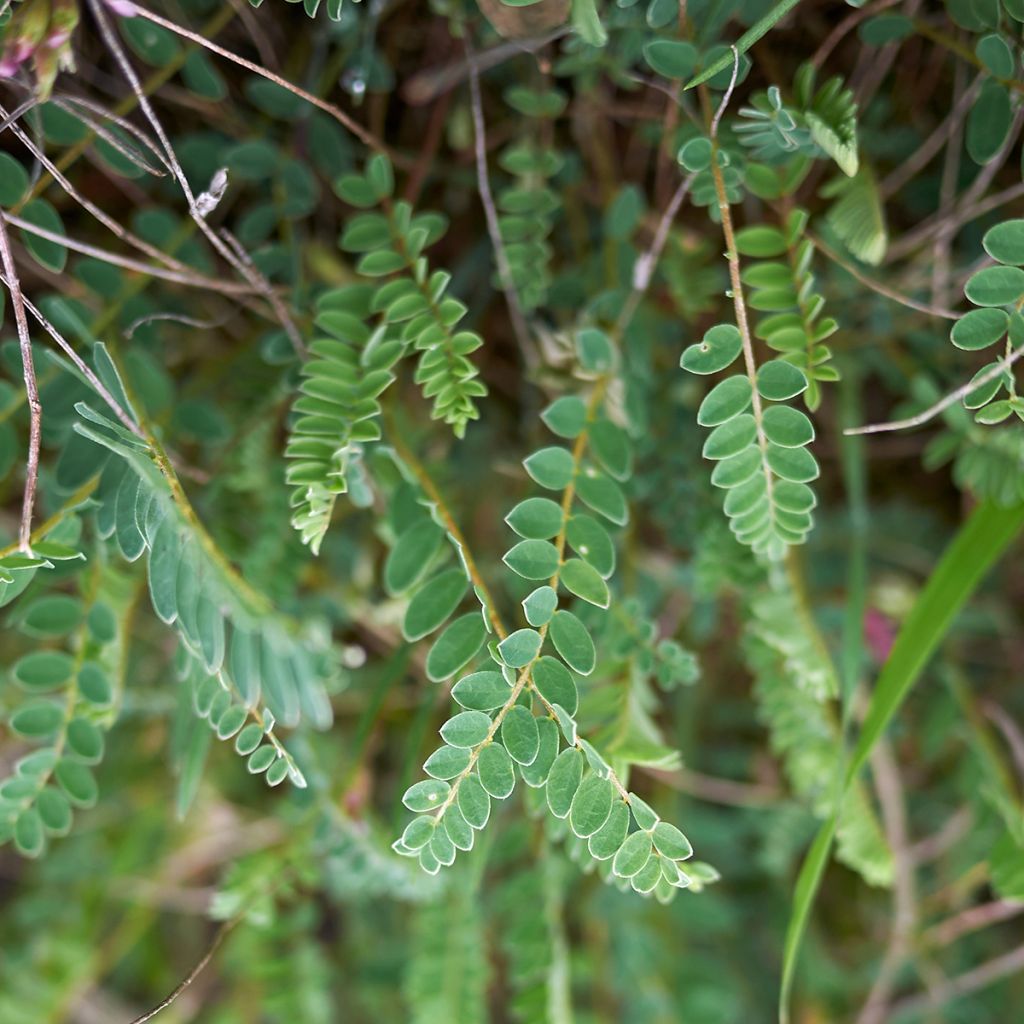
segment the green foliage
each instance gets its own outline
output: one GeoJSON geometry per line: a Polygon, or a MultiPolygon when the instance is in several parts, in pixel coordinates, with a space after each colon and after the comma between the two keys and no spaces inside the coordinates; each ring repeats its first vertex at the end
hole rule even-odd
{"type": "Polygon", "coordinates": [[[17,0],[0,11],[0,293],[0,917],[0,1022],[143,1019],[171,992],[165,1014],[206,1024],[505,1020],[543,1024],[722,1024],[779,1019],[1009,1021],[1023,998],[1016,904],[1024,897],[1020,746],[1018,539],[1024,499],[1024,407],[1017,381],[1024,345],[1024,222],[1014,215],[1020,187],[1021,0],[969,0],[846,11],[776,0],[486,0],[422,5],[191,0],[145,7],[102,0],[17,0]]]}
{"type": "MultiPolygon", "coordinates": [[[[454,863],[459,850],[470,851],[490,816],[490,800],[505,800],[514,792],[517,773],[528,786],[544,791],[551,814],[568,821],[573,835],[587,841],[591,856],[611,863],[610,880],[626,880],[641,894],[655,893],[664,900],[691,881],[678,865],[693,852],[678,830],[660,820],[631,792],[596,749],[578,734],[576,674],[589,676],[596,666],[596,649],[590,631],[573,611],[561,606],[559,591],[599,608],[607,608],[611,597],[601,569],[610,576],[607,554],[613,545],[601,521],[588,517],[582,540],[569,538],[577,501],[614,525],[626,524],[626,504],[620,485],[632,472],[631,444],[626,431],[607,417],[606,394],[611,380],[607,372],[596,379],[585,402],[573,396],[560,396],[540,415],[547,427],[573,447],[547,446],[524,460],[524,468],[543,489],[562,492],[560,503],[538,496],[519,503],[506,518],[517,532],[553,536],[553,541],[530,537],[516,542],[502,559],[514,575],[531,581],[548,580],[544,613],[524,601],[524,613],[545,621],[508,633],[500,626],[499,641],[487,652],[499,669],[473,672],[455,682],[452,694],[463,708],[439,728],[443,744],[428,757],[423,768],[436,782],[418,782],[407,790],[402,802],[419,816],[411,820],[393,847],[400,854],[416,858],[429,874],[454,863]],[[590,537],[598,538],[592,560],[590,537]],[[671,831],[678,839],[657,840],[671,831]]],[[[428,675],[439,680],[455,674],[472,662],[485,638],[479,618],[471,613],[451,625],[435,643],[427,659],[428,675]],[[454,640],[451,630],[465,622],[454,640]]],[[[433,555],[421,545],[412,562],[427,566],[433,555]]],[[[393,555],[419,525],[414,525],[398,539],[393,555]]]]}
{"type": "Polygon", "coordinates": [[[394,179],[390,163],[380,155],[370,160],[364,175],[351,174],[338,179],[335,187],[342,200],[359,209],[380,207],[381,211],[357,214],[349,221],[340,240],[342,250],[360,254],[356,272],[375,281],[387,277],[386,283],[342,288],[321,297],[317,325],[332,336],[311,343],[312,359],[303,366],[302,396],[294,404],[295,420],[286,454],[292,461],[287,480],[293,487],[293,525],[316,554],[328,528],[336,494],[348,492],[352,462],[358,464],[363,445],[379,439],[379,396],[394,380],[392,369],[405,353],[418,353],[416,380],[433,403],[432,415],[451,425],[460,438],[468,421],[479,416],[474,399],[487,393],[468,357],[483,343],[475,332],[454,329],[467,311],[461,302],[445,295],[451,276],[442,270],[431,273],[422,251],[444,234],[445,219],[435,214],[414,214],[408,202],[392,202],[394,179]]]}

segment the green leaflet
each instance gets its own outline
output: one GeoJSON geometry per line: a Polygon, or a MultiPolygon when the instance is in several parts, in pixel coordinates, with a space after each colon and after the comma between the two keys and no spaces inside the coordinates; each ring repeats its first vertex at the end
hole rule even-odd
{"type": "Polygon", "coordinates": [[[436,640],[427,657],[426,669],[428,677],[435,682],[446,679],[457,673],[462,668],[475,656],[484,642],[486,631],[482,618],[478,612],[469,612],[451,622],[436,640]]]}

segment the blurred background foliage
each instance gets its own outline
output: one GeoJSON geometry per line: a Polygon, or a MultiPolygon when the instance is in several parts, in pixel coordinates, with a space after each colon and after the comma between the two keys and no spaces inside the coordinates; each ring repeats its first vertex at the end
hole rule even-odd
{"type": "MultiPolygon", "coordinates": [[[[987,264],[984,233],[1022,211],[1021,0],[805,0],[741,56],[721,132],[726,192],[740,229],[807,211],[800,308],[819,296],[837,325],[826,354],[800,349],[820,473],[814,531],[771,566],[734,540],[701,453],[703,381],[679,369],[680,354],[718,320],[734,323],[705,119],[731,86],[730,44],[777,7],[769,0],[467,2],[174,0],[150,8],[200,38],[171,33],[122,1],[3,1],[0,197],[22,288],[175,468],[182,496],[155,482],[153,502],[200,529],[226,617],[264,636],[279,628],[305,666],[293,680],[303,722],[278,713],[292,784],[272,788],[209,729],[194,667],[151,606],[136,540],[118,512],[118,480],[76,428],[75,403],[97,396],[33,323],[43,428],[35,534],[48,568],[16,563],[29,419],[10,295],[0,349],[0,540],[6,560],[0,627],[0,1023],[132,1021],[213,955],[160,1020],[201,1022],[521,1021],[734,1024],[773,1020],[795,879],[895,635],[951,538],[978,501],[1013,510],[1024,498],[1024,418],[1009,371],[1000,377],[1009,419],[994,426],[954,403],[919,429],[852,438],[842,428],[921,412],[985,365],[948,338],[970,276],[987,264]],[[574,357],[581,326],[612,328],[628,304],[610,415],[628,426],[636,456],[610,611],[579,612],[598,643],[598,669],[580,683],[580,725],[640,796],[683,829],[721,881],[666,904],[605,886],[522,785],[453,869],[433,877],[389,848],[409,818],[401,803],[449,710],[448,686],[427,680],[427,642],[402,639],[407,598],[384,587],[383,564],[422,498],[413,465],[443,494],[503,612],[530,590],[502,575],[508,509],[532,492],[519,460],[551,440],[539,414],[551,400],[588,385],[574,357]],[[448,223],[429,252],[483,343],[471,357],[488,392],[458,440],[404,371],[380,399],[383,441],[357,446],[317,558],[294,530],[284,454],[302,362],[296,355],[332,291],[357,282],[357,254],[338,239],[356,212],[336,182],[365,169],[369,142],[387,147],[400,198],[448,223]],[[246,254],[241,276],[197,226],[101,24],[118,38],[192,188],[246,254]],[[513,288],[501,276],[481,200],[469,69],[478,59],[489,171],[513,288]],[[203,39],[241,55],[346,113],[364,137],[296,94],[206,48],[203,39]],[[684,82],[724,56],[701,101],[684,82]],[[649,286],[634,294],[637,258],[660,255],[649,286]],[[40,692],[62,700],[53,722],[31,717],[40,692]],[[688,174],[693,184],[677,212],[669,205],[688,174]]],[[[827,866],[796,974],[793,1021],[1009,1022],[1024,999],[1024,695],[1024,583],[1018,543],[960,616],[842,807],[836,859],[827,866]]]]}

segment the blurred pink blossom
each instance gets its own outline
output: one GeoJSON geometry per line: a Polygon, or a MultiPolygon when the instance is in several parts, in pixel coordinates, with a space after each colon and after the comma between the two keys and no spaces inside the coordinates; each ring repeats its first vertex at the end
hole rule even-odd
{"type": "Polygon", "coordinates": [[[880,664],[886,661],[895,641],[896,630],[891,620],[880,611],[874,608],[868,608],[865,612],[863,621],[864,635],[864,640],[868,649],[876,661],[880,664]]]}

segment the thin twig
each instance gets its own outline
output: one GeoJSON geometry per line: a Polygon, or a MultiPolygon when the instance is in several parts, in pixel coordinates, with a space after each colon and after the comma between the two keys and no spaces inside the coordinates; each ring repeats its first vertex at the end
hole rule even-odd
{"type": "MultiPolygon", "coordinates": [[[[22,295],[24,307],[51,337],[127,429],[140,438],[149,441],[145,433],[120,405],[95,374],[43,313],[29,300],[22,295]]],[[[0,281],[11,288],[11,278],[6,275],[0,275],[0,281]]]]}
{"type": "MultiPolygon", "coordinates": [[[[16,124],[11,123],[11,131],[65,192],[118,238],[155,260],[180,273],[189,272],[190,268],[132,233],[81,193],[23,130],[16,124]]],[[[0,105],[0,116],[6,116],[6,110],[0,105]]]]}
{"type": "MultiPolygon", "coordinates": [[[[428,69],[415,74],[401,87],[402,98],[408,103],[415,106],[426,104],[458,86],[470,73],[469,62],[464,59],[441,67],[428,69]]],[[[475,59],[478,73],[486,71],[517,55],[531,53],[540,49],[571,31],[570,26],[563,26],[543,36],[527,39],[519,39],[503,42],[478,54],[475,59]]]]}
{"type": "Polygon", "coordinates": [[[0,133],[6,130],[10,127],[21,117],[35,106],[39,102],[35,97],[31,97],[24,101],[9,114],[5,115],[0,122],[0,133]]]}
{"type": "Polygon", "coordinates": [[[479,69],[467,34],[465,46],[468,63],[478,190],[484,210],[486,222],[502,287],[508,307],[511,322],[520,350],[527,365],[532,367],[536,362],[536,356],[501,232],[496,205],[490,184],[487,160],[486,130],[480,86],[479,69]]]}
{"type": "Polygon", "coordinates": [[[19,532],[19,549],[26,554],[31,554],[31,529],[38,478],[42,409],[39,397],[29,330],[25,309],[25,303],[11,249],[5,214],[0,210],[0,258],[3,264],[7,286],[10,291],[19,341],[27,400],[30,412],[30,433],[22,511],[19,532]]]}
{"type": "Polygon", "coordinates": [[[233,918],[220,926],[207,950],[185,978],[157,1005],[150,1010],[134,1019],[130,1024],[142,1024],[150,1020],[173,1003],[193,982],[209,963],[228,934],[241,918],[233,918]]]}
{"type": "Polygon", "coordinates": [[[811,62],[816,69],[820,69],[837,44],[862,21],[879,13],[883,10],[902,1],[900,0],[881,0],[877,3],[863,7],[849,14],[837,24],[829,35],[818,48],[812,57],[811,62]]]}
{"type": "Polygon", "coordinates": [[[271,283],[256,266],[247,252],[238,240],[226,228],[222,228],[220,234],[234,252],[241,266],[245,268],[244,273],[258,291],[272,306],[296,353],[300,358],[304,358],[307,351],[304,341],[287,308],[275,291],[271,283]]]}
{"type": "Polygon", "coordinates": [[[123,331],[123,336],[130,341],[135,332],[141,327],[153,322],[162,321],[169,321],[200,329],[211,329],[222,325],[226,322],[224,318],[217,320],[203,320],[185,315],[171,312],[158,312],[139,317],[135,320],[123,331]]]}
{"type": "Polygon", "coordinates": [[[172,145],[124,50],[113,30],[102,0],[90,0],[90,5],[104,41],[137,100],[140,108],[151,126],[164,151],[172,172],[186,200],[191,218],[222,257],[230,264],[271,303],[278,318],[300,356],[304,354],[305,348],[300,335],[285,306],[275,294],[266,279],[260,274],[239,244],[224,233],[232,244],[228,244],[207,224],[205,211],[199,207],[172,145]]]}
{"type": "Polygon", "coordinates": [[[981,215],[988,210],[1018,197],[1022,186],[1018,184],[986,200],[981,198],[1003,166],[1016,145],[1017,139],[1024,121],[1024,107],[1016,111],[1008,134],[998,153],[982,167],[970,186],[957,201],[955,208],[945,207],[923,224],[908,232],[890,246],[886,254],[885,262],[890,263],[913,252],[936,233],[954,233],[963,224],[981,215]]]}
{"type": "Polygon", "coordinates": [[[712,776],[689,769],[681,769],[677,771],[665,771],[638,764],[640,770],[668,786],[703,801],[731,806],[748,807],[769,807],[778,804],[782,799],[782,793],[774,787],[712,776]]]}
{"type": "MultiPolygon", "coordinates": [[[[954,202],[961,165],[961,152],[963,147],[964,121],[963,117],[955,117],[944,155],[939,195],[939,209],[947,208],[954,202]]],[[[937,234],[932,245],[931,291],[932,302],[938,304],[948,301],[952,256],[952,241],[956,228],[949,231],[942,231],[937,234]]],[[[962,92],[965,75],[965,65],[958,62],[954,74],[954,95],[962,92]]]]}
{"type": "Polygon", "coordinates": [[[874,424],[856,428],[848,428],[843,432],[847,435],[856,435],[888,432],[905,429],[924,424],[967,395],[999,376],[1013,365],[1024,353],[1024,344],[1013,351],[1005,358],[994,363],[988,371],[952,392],[922,412],[902,420],[874,424]]]}
{"type": "MultiPolygon", "coordinates": [[[[756,384],[757,367],[744,297],[740,263],[727,193],[721,167],[718,160],[719,152],[717,128],[734,88],[739,69],[739,53],[733,46],[734,62],[730,84],[717,110],[709,121],[709,133],[712,145],[711,168],[725,244],[736,324],[741,338],[745,369],[752,388],[752,408],[765,479],[769,507],[773,507],[773,476],[767,463],[768,443],[763,424],[763,410],[760,393],[756,384]]],[[[707,89],[701,86],[701,96],[706,110],[710,113],[707,89]]]]}
{"type": "Polygon", "coordinates": [[[194,271],[185,272],[156,266],[126,257],[44,228],[13,214],[6,214],[7,222],[22,230],[66,247],[71,250],[124,269],[176,283],[229,295],[239,296],[260,295],[260,290],[246,282],[226,282],[202,275],[194,271]]]}
{"type": "MultiPolygon", "coordinates": [[[[144,172],[156,177],[165,177],[167,172],[148,162],[139,150],[125,142],[93,116],[91,105],[83,101],[69,102],[62,99],[53,99],[55,105],[88,125],[94,134],[120,153],[124,158],[144,172]],[[82,107],[76,111],[75,106],[82,107]]],[[[118,119],[124,125],[131,123],[122,119],[118,119]]]]}
{"type": "Polygon", "coordinates": [[[1018,775],[1018,780],[1024,782],[1024,736],[1016,722],[1001,706],[993,701],[984,701],[982,705],[983,712],[999,730],[1011,752],[1018,775]]]}
{"type": "Polygon", "coordinates": [[[857,1024],[882,1024],[886,1017],[886,1010],[894,990],[899,970],[911,952],[911,942],[917,920],[915,866],[909,855],[909,839],[904,790],[897,763],[890,743],[882,739],[871,754],[871,765],[887,840],[894,862],[893,910],[888,943],[866,1001],[857,1018],[857,1024]]]}
{"type": "Polygon", "coordinates": [[[133,4],[137,15],[174,33],[272,82],[306,101],[331,116],[374,151],[384,153],[389,152],[384,143],[335,105],[321,99],[262,66],[237,55],[203,37],[138,5],[133,4]]]}
{"type": "Polygon", "coordinates": [[[733,69],[729,84],[712,119],[710,127],[710,138],[717,143],[718,127],[731,99],[737,81],[739,66],[739,52],[735,46],[731,46],[734,58],[733,69]]]}
{"type": "MultiPolygon", "coordinates": [[[[898,165],[879,185],[879,192],[883,200],[889,199],[913,178],[919,171],[923,169],[940,150],[955,134],[958,128],[963,126],[965,113],[979,93],[985,76],[979,74],[966,90],[962,92],[947,116],[909,158],[898,165]]],[[[963,67],[958,64],[958,69],[963,67]]]]}
{"type": "Polygon", "coordinates": [[[983,988],[1001,979],[1024,969],[1024,945],[1010,952],[995,958],[946,982],[939,982],[932,991],[903,999],[893,1005],[890,1015],[891,1019],[937,1008],[962,996],[983,988]]]}
{"type": "Polygon", "coordinates": [[[843,258],[822,240],[809,231],[805,231],[805,235],[822,254],[852,276],[860,283],[886,298],[907,307],[926,314],[946,319],[956,320],[961,318],[962,314],[951,310],[921,302],[900,293],[861,272],[856,266],[843,258]]]}
{"type": "Polygon", "coordinates": [[[920,840],[910,848],[910,855],[917,864],[928,863],[937,859],[954,846],[968,833],[973,823],[973,815],[969,807],[962,807],[949,816],[942,826],[934,833],[920,840]]]}
{"type": "Polygon", "coordinates": [[[996,923],[1013,918],[1024,912],[1024,901],[1014,900],[996,900],[988,903],[970,907],[960,912],[930,928],[922,937],[923,944],[930,946],[947,946],[964,935],[996,923]]]}
{"type": "Polygon", "coordinates": [[[638,256],[634,264],[632,275],[632,289],[623,306],[616,324],[616,336],[621,337],[630,322],[649,287],[653,274],[667,242],[670,229],[697,175],[695,171],[682,180],[662,214],[649,248],[638,256]]]}
{"type": "Polygon", "coordinates": [[[434,503],[447,531],[458,547],[460,555],[472,582],[486,603],[488,616],[499,638],[504,639],[508,632],[497,610],[497,606],[485,580],[478,567],[468,543],[443,496],[423,465],[403,440],[401,431],[396,425],[389,432],[390,441],[396,452],[409,468],[429,498],[434,503]]]}

